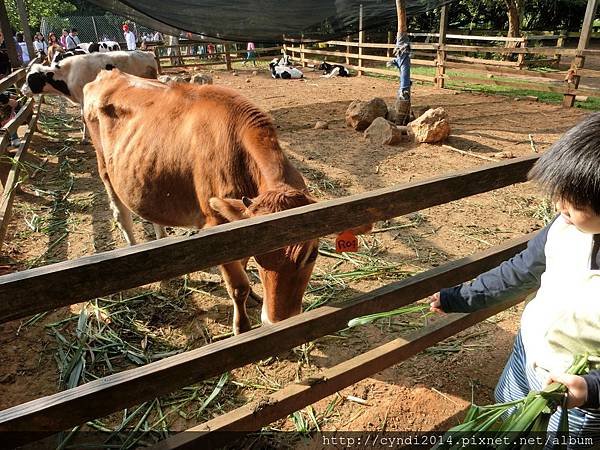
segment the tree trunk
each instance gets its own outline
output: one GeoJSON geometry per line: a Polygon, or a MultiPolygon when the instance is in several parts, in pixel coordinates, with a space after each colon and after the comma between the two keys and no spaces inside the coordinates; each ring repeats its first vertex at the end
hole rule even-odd
{"type": "Polygon", "coordinates": [[[410,53],[399,50],[403,48],[406,49],[409,45],[407,33],[408,33],[405,0],[396,0],[397,17],[398,23],[396,46],[396,51],[397,55],[396,63],[399,69],[400,81],[400,86],[395,106],[396,112],[396,123],[400,125],[405,125],[410,121],[411,115],[410,84],[410,53]]]}
{"type": "Polygon", "coordinates": [[[398,32],[403,34],[407,33],[407,22],[406,13],[405,0],[396,0],[396,4],[398,23],[398,32]]]}
{"type": "Polygon", "coordinates": [[[33,39],[29,25],[29,20],[24,0],[16,0],[16,3],[23,30],[24,38],[28,51],[30,59],[34,59],[36,55],[33,43],[33,39]]]}
{"type": "Polygon", "coordinates": [[[509,22],[508,37],[520,37],[520,26],[521,18],[522,6],[518,0],[504,0],[508,8],[508,18],[509,22]]]}
{"type": "Polygon", "coordinates": [[[0,2],[0,28],[4,36],[4,40],[9,58],[11,63],[12,68],[15,69],[21,66],[21,62],[19,61],[16,49],[16,45],[13,39],[12,32],[6,8],[4,2],[0,2]]]}

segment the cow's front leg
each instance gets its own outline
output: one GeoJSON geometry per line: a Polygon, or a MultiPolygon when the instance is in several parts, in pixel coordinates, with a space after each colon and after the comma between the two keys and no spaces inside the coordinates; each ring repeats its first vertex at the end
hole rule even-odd
{"type": "Polygon", "coordinates": [[[227,290],[234,303],[233,330],[235,335],[245,332],[251,329],[250,321],[246,311],[246,303],[250,290],[250,285],[248,277],[240,261],[236,261],[230,263],[224,264],[219,267],[227,288],[227,290]]]}
{"type": "Polygon", "coordinates": [[[113,212],[113,215],[126,240],[127,244],[131,246],[136,244],[133,228],[132,212],[123,204],[114,191],[110,182],[106,176],[102,176],[102,180],[104,183],[109,198],[110,206],[113,212]]]}
{"type": "Polygon", "coordinates": [[[90,143],[90,138],[85,121],[83,118],[84,117],[83,104],[81,107],[81,114],[83,125],[83,134],[81,142],[81,144],[86,145],[90,143]]]}
{"type": "Polygon", "coordinates": [[[155,234],[157,240],[162,238],[167,237],[166,229],[163,226],[153,223],[155,234]]]}

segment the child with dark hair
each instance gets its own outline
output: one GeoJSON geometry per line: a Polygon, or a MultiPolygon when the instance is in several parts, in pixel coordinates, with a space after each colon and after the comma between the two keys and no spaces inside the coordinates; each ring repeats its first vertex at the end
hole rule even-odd
{"type": "MultiPolygon", "coordinates": [[[[495,390],[496,401],[507,402],[525,397],[531,391],[541,390],[549,381],[558,381],[566,385],[568,390],[569,424],[571,436],[590,438],[596,446],[600,443],[600,373],[597,369],[582,377],[564,374],[576,355],[586,353],[600,355],[600,114],[595,112],[565,134],[537,161],[528,176],[547,191],[556,205],[559,214],[529,242],[525,250],[499,266],[479,276],[472,282],[444,289],[432,296],[431,310],[437,312],[470,312],[504,301],[520,297],[537,290],[535,296],[525,307],[512,352],[495,390]]],[[[547,431],[554,434],[558,428],[558,414],[553,414],[547,431]]]]}

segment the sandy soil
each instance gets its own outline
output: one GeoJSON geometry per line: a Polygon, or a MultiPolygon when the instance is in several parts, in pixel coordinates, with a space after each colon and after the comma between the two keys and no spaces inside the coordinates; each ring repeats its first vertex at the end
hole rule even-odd
{"type": "MultiPolygon", "coordinates": [[[[344,113],[351,100],[382,97],[391,105],[397,84],[380,78],[323,79],[308,70],[305,81],[272,80],[263,68],[256,73],[249,69],[236,74],[214,71],[215,83],[239,89],[273,116],[285,151],[307,179],[314,195],[322,200],[413,181],[487,164],[484,160],[461,155],[437,145],[382,146],[369,143],[344,123],[344,113]],[[329,122],[329,130],[315,130],[313,124],[321,119],[329,122]]],[[[464,332],[443,344],[364,380],[312,406],[323,430],[442,430],[455,425],[473,398],[479,404],[489,403],[518,326],[521,307],[517,307],[464,332]],[[366,406],[345,399],[348,394],[365,399],[366,406]]],[[[16,200],[15,213],[0,260],[10,272],[125,246],[111,216],[103,187],[97,176],[93,147],[78,145],[77,108],[65,107],[69,122],[51,126],[52,120],[65,106],[54,99],[43,106],[42,132],[34,137],[29,163],[43,168],[22,184],[16,200]]],[[[377,257],[413,274],[542,227],[543,198],[529,182],[454,202],[390,221],[377,227],[406,224],[405,228],[366,236],[365,243],[377,257]]],[[[493,96],[461,93],[418,85],[414,86],[413,105],[445,107],[453,127],[449,145],[483,155],[510,150],[516,157],[532,154],[530,134],[538,151],[542,151],[586,114],[580,110],[493,96]]],[[[418,317],[371,325],[320,339],[313,344],[233,371],[217,402],[218,407],[207,410],[208,418],[265,395],[275,389],[387,342],[424,323],[418,317]]],[[[60,391],[56,359],[57,339],[46,325],[79,313],[81,304],[55,311],[29,325],[25,319],[0,325],[0,409],[60,391]]],[[[182,288],[182,279],[146,287],[178,304],[181,309],[164,308],[164,302],[144,305],[145,324],[173,347],[198,348],[217,335],[230,332],[232,309],[217,271],[189,275],[184,282],[196,288],[175,302],[182,288]]],[[[332,302],[387,284],[394,278],[375,277],[350,283],[332,302]]],[[[330,272],[337,261],[321,256],[315,274],[330,272]]],[[[180,417],[172,423],[173,429],[182,429],[202,421],[180,417]]],[[[274,423],[274,429],[298,429],[290,417],[274,423]]],[[[149,239],[151,228],[136,221],[139,240],[149,239]]],[[[260,311],[251,307],[252,320],[258,323],[260,311]]],[[[114,368],[120,370],[132,366],[131,360],[114,368]]],[[[74,323],[61,332],[74,335],[74,323]]],[[[299,414],[312,426],[306,410],[299,414]]]]}

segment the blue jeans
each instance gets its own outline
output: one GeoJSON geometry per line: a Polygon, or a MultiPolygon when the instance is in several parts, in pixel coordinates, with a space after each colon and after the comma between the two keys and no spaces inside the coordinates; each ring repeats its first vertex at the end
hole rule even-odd
{"type": "MultiPolygon", "coordinates": [[[[523,398],[531,391],[536,391],[544,389],[530,365],[526,365],[526,356],[521,337],[520,331],[516,337],[512,352],[495,389],[495,397],[497,402],[507,402],[523,398]]],[[[600,443],[600,410],[586,410],[578,408],[568,409],[569,417],[569,432],[572,437],[582,440],[582,438],[591,438],[595,447],[600,443]]],[[[560,412],[556,411],[551,417],[548,429],[549,435],[555,435],[558,428],[560,412]]],[[[588,448],[580,443],[580,445],[575,444],[567,446],[569,449],[588,448]]],[[[545,448],[552,448],[548,444],[545,448]]]]}
{"type": "Polygon", "coordinates": [[[396,65],[399,69],[400,85],[398,91],[398,99],[405,100],[410,100],[410,89],[411,85],[410,74],[410,54],[407,52],[396,58],[396,65]]]}

